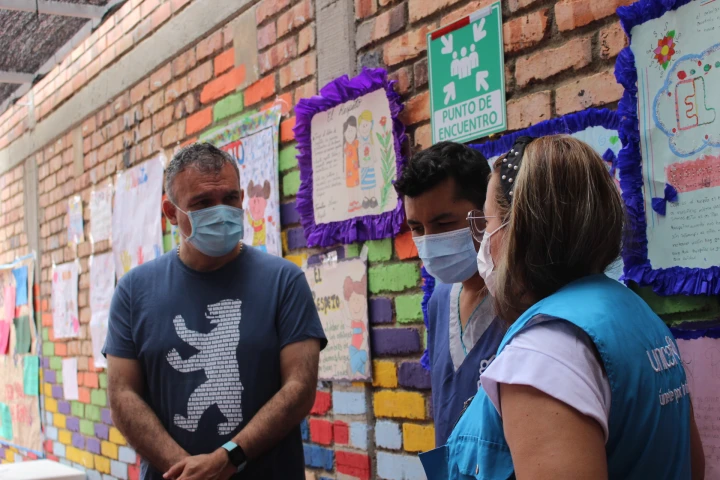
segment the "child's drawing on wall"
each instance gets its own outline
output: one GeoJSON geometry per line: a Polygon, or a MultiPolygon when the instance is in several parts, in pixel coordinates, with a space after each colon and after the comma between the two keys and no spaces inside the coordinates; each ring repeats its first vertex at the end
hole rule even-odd
{"type": "Polygon", "coordinates": [[[357,136],[357,120],[355,116],[349,116],[343,126],[345,167],[346,186],[348,189],[348,213],[352,213],[361,209],[360,196],[359,192],[360,178],[359,151],[358,153],[359,143],[357,136]]]}
{"type": "Polygon", "coordinates": [[[265,180],[263,185],[256,184],[251,180],[248,185],[247,189],[248,197],[248,205],[247,220],[251,227],[253,232],[252,246],[257,248],[264,252],[267,252],[266,241],[266,225],[268,221],[275,226],[272,216],[266,219],[265,214],[269,199],[271,195],[271,186],[269,181],[265,180]]]}
{"type": "Polygon", "coordinates": [[[362,209],[371,209],[378,206],[376,191],[377,184],[375,163],[374,142],[372,137],[374,124],[372,112],[369,110],[365,110],[358,116],[358,125],[360,168],[360,184],[363,196],[362,205],[362,209]]]}
{"type": "Polygon", "coordinates": [[[352,377],[357,374],[366,375],[368,356],[367,348],[363,348],[367,334],[366,322],[367,314],[367,285],[365,274],[360,281],[355,282],[348,275],[344,282],[344,298],[347,303],[350,316],[351,328],[352,334],[349,348],[350,366],[350,373],[352,377]]]}

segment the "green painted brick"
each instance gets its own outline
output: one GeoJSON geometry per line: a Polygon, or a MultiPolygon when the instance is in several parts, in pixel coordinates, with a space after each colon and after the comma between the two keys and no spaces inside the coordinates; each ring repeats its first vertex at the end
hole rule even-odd
{"type": "Polygon", "coordinates": [[[288,196],[292,196],[296,195],[299,189],[300,183],[300,171],[294,171],[287,174],[283,177],[283,195],[288,196]]]}
{"type": "Polygon", "coordinates": [[[345,246],[345,257],[348,258],[354,258],[359,257],[361,248],[361,245],[358,243],[353,243],[355,244],[350,244],[345,246]]]}
{"type": "Polygon", "coordinates": [[[384,239],[382,240],[371,241],[367,242],[368,248],[368,260],[372,262],[378,262],[390,260],[392,256],[392,243],[391,239],[384,239]]]}
{"type": "Polygon", "coordinates": [[[42,337],[43,341],[49,341],[49,328],[46,327],[42,329],[42,337]]]}
{"type": "Polygon", "coordinates": [[[102,389],[92,389],[91,392],[91,404],[103,407],[107,406],[107,398],[106,391],[102,389]]]}
{"type": "Polygon", "coordinates": [[[107,379],[107,374],[103,373],[102,373],[100,374],[99,375],[99,382],[100,388],[106,389],[108,384],[107,379]]]}
{"type": "Polygon", "coordinates": [[[284,172],[293,168],[297,167],[298,164],[297,159],[298,151],[295,145],[293,145],[283,149],[279,151],[279,167],[280,171],[284,172]]]}
{"type": "Polygon", "coordinates": [[[95,436],[94,427],[94,425],[92,421],[84,419],[82,419],[81,418],[79,428],[80,426],[80,432],[85,435],[94,436],[95,436]]]}
{"type": "Polygon", "coordinates": [[[64,384],[63,383],[63,379],[62,375],[56,375],[56,383],[60,385],[64,384]]]}
{"type": "MultiPolygon", "coordinates": [[[[58,371],[62,369],[62,357],[52,356],[50,358],[50,369],[58,371]]],[[[53,352],[54,354],[54,349],[53,352]]]]}
{"type": "Polygon", "coordinates": [[[50,357],[54,356],[55,349],[54,348],[54,344],[48,341],[47,342],[43,342],[42,347],[43,356],[46,357],[50,357]]]}
{"type": "Polygon", "coordinates": [[[425,329],[423,337],[423,346],[426,350],[427,348],[427,342],[428,334],[427,329],[425,329]]]}
{"type": "Polygon", "coordinates": [[[398,323],[410,323],[422,321],[422,311],[421,306],[423,295],[421,294],[416,294],[412,295],[406,295],[395,297],[395,306],[398,323]]]}
{"type": "Polygon", "coordinates": [[[85,405],[85,418],[92,422],[97,422],[101,421],[101,409],[94,405],[85,405]]]}
{"type": "Polygon", "coordinates": [[[244,100],[243,93],[239,92],[225,97],[214,106],[213,113],[214,123],[224,119],[241,112],[244,107],[244,100]]]}
{"type": "Polygon", "coordinates": [[[369,270],[368,280],[371,293],[389,292],[399,292],[409,288],[418,286],[420,279],[419,270],[417,265],[412,263],[400,263],[371,267],[369,270]]]}
{"type": "Polygon", "coordinates": [[[85,409],[83,404],[77,401],[72,401],[71,403],[71,407],[72,415],[76,417],[83,418],[84,416],[85,409]]]}

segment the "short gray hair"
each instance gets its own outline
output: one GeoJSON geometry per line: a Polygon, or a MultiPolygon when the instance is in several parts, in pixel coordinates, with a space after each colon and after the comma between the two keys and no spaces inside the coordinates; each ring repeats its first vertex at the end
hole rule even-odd
{"type": "Polygon", "coordinates": [[[195,168],[202,173],[219,173],[226,163],[230,164],[234,167],[239,179],[240,175],[238,165],[231,155],[209,143],[196,143],[183,148],[175,154],[167,167],[165,171],[165,191],[170,201],[176,204],[175,193],[173,189],[173,184],[177,175],[185,170],[189,167],[195,168]]]}

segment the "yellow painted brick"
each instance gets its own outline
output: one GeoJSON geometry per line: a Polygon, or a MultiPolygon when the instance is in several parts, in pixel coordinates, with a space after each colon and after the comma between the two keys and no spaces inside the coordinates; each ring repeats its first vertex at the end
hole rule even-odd
{"type": "Polygon", "coordinates": [[[5,460],[9,463],[13,463],[14,461],[14,452],[10,450],[6,450],[5,453],[5,460]]]}
{"type": "MultiPolygon", "coordinates": [[[[60,430],[58,433],[58,441],[63,444],[66,445],[71,445],[72,443],[72,433],[66,430],[60,430]]],[[[69,454],[68,457],[69,459],[69,454]]]]}
{"type": "Polygon", "coordinates": [[[373,360],[373,386],[385,388],[395,388],[398,386],[397,367],[394,362],[389,361],[373,360]]]}
{"type": "Polygon", "coordinates": [[[82,451],[81,449],[80,454],[80,461],[76,463],[78,463],[86,468],[90,468],[90,469],[94,468],[94,455],[91,453],[87,451],[82,451]]]}
{"type": "Polygon", "coordinates": [[[385,390],[375,393],[373,402],[375,415],[378,417],[391,417],[413,419],[426,419],[425,402],[424,398],[420,393],[416,392],[393,391],[385,390]]]}
{"type": "Polygon", "coordinates": [[[94,455],[95,470],[99,471],[101,473],[110,474],[110,459],[104,457],[99,455],[94,455]]]}
{"type": "Polygon", "coordinates": [[[299,255],[288,255],[284,257],[287,260],[293,263],[299,267],[304,268],[306,262],[308,257],[307,254],[303,254],[299,255]]]}
{"type": "Polygon", "coordinates": [[[58,411],[58,407],[57,400],[53,398],[46,398],[45,401],[45,407],[46,411],[53,413],[55,413],[58,411]]]}
{"type": "Polygon", "coordinates": [[[435,448],[435,431],[433,425],[421,425],[406,423],[403,426],[403,445],[405,450],[409,452],[425,452],[435,448]]]}
{"type": "Polygon", "coordinates": [[[57,413],[53,415],[53,423],[55,427],[60,428],[66,428],[66,416],[62,414],[58,413],[57,413]]]}
{"type": "Polygon", "coordinates": [[[118,429],[112,426],[109,430],[109,441],[118,445],[119,445],[123,446],[128,444],[127,443],[125,439],[118,429]]]}
{"type": "Polygon", "coordinates": [[[101,452],[103,456],[108,457],[114,460],[118,460],[118,447],[116,444],[106,441],[101,441],[101,452]]]}
{"type": "Polygon", "coordinates": [[[78,449],[74,447],[71,446],[66,449],[66,455],[67,459],[75,463],[80,463],[81,457],[81,451],[78,449]]]}
{"type": "Polygon", "coordinates": [[[352,387],[354,387],[361,388],[366,386],[365,382],[355,381],[356,382],[351,382],[352,387]]]}
{"type": "Polygon", "coordinates": [[[43,393],[46,398],[47,396],[46,400],[50,400],[52,396],[52,384],[47,383],[43,383],[43,393]]]}

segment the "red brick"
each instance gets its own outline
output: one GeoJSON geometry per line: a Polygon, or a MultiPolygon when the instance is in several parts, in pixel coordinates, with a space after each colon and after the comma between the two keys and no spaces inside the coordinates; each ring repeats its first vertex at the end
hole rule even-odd
{"type": "Polygon", "coordinates": [[[156,91],[166,84],[171,80],[172,76],[171,64],[169,63],[157,71],[152,74],[150,78],[150,87],[153,92],[156,91]]]}
{"type": "Polygon", "coordinates": [[[315,32],[314,27],[315,26],[311,25],[301,30],[298,35],[298,54],[302,54],[309,50],[315,46],[315,32]]]}
{"type": "Polygon", "coordinates": [[[184,6],[190,2],[190,0],[171,0],[172,8],[173,13],[175,13],[182,9],[184,6]]]}
{"type": "Polygon", "coordinates": [[[330,445],[332,442],[333,426],[330,421],[312,418],[308,420],[311,442],[324,445],[330,445]]]}
{"type": "Polygon", "coordinates": [[[240,65],[229,72],[212,81],[205,85],[201,92],[200,99],[201,103],[210,103],[222,97],[235,90],[238,86],[244,82],[245,78],[245,65],[240,65]]]}
{"type": "Polygon", "coordinates": [[[409,0],[408,7],[410,15],[410,22],[413,23],[419,20],[427,17],[442,9],[455,4],[459,2],[459,0],[409,0]]]}
{"type": "Polygon", "coordinates": [[[279,78],[280,88],[283,89],[289,85],[300,81],[315,74],[316,70],[316,56],[313,54],[309,54],[292,62],[288,65],[282,68],[279,73],[279,78]]]}
{"type": "Polygon", "coordinates": [[[623,93],[623,88],[618,84],[612,71],[605,71],[582,79],[563,86],[556,90],[556,113],[560,115],[585,109],[591,107],[604,105],[618,101],[621,97],[623,93]]]}
{"type": "Polygon", "coordinates": [[[297,56],[297,43],[294,38],[290,38],[282,42],[273,46],[272,48],[258,56],[258,61],[260,73],[263,74],[280,66],[285,64],[297,56]]]}
{"type": "Polygon", "coordinates": [[[157,9],[153,12],[151,16],[151,20],[152,28],[157,28],[170,18],[172,14],[171,4],[169,2],[165,2],[157,9]]]}
{"type": "Polygon", "coordinates": [[[177,76],[186,72],[192,68],[194,68],[197,63],[196,54],[194,47],[193,49],[187,51],[175,58],[172,63],[172,67],[173,75],[177,76]]]}
{"type": "Polygon", "coordinates": [[[174,107],[171,105],[166,107],[158,113],[153,116],[153,132],[160,132],[165,128],[172,123],[173,117],[174,107]]]}
{"type": "Polygon", "coordinates": [[[279,12],[291,4],[290,0],[264,0],[258,4],[256,11],[256,20],[258,25],[262,24],[265,20],[279,12]]]}
{"type": "Polygon", "coordinates": [[[361,49],[370,44],[382,39],[403,29],[406,24],[405,5],[401,4],[392,9],[382,13],[376,17],[365,22],[358,26],[356,36],[356,48],[361,49]]]}
{"type": "Polygon", "coordinates": [[[208,37],[200,41],[197,46],[196,51],[198,61],[201,61],[206,58],[212,55],[221,49],[223,45],[222,33],[223,32],[219,31],[214,33],[208,37]]]}
{"type": "Polygon", "coordinates": [[[141,19],[140,12],[140,8],[136,8],[131,12],[122,20],[121,25],[124,32],[130,32],[133,28],[133,27],[139,23],[141,19]]]}
{"type": "Polygon", "coordinates": [[[160,0],[144,0],[140,5],[141,18],[144,18],[151,14],[151,12],[157,8],[161,4],[160,0]]]}
{"type": "Polygon", "coordinates": [[[179,140],[184,137],[185,123],[182,121],[176,124],[169,127],[161,134],[162,147],[167,148],[178,143],[179,140]]]}
{"type": "Polygon", "coordinates": [[[331,408],[331,394],[327,392],[317,391],[314,404],[310,412],[313,415],[325,415],[331,408]]]}
{"type": "Polygon", "coordinates": [[[592,42],[590,37],[576,38],[555,49],[544,49],[535,54],[519,58],[516,64],[516,79],[518,87],[524,87],[533,80],[543,80],[570,69],[578,70],[590,64],[592,60],[592,42]]]}
{"type": "Polygon", "coordinates": [[[300,99],[305,98],[309,98],[317,94],[317,87],[316,82],[313,78],[313,80],[296,88],[294,92],[294,104],[298,103],[300,99]]]}
{"type": "Polygon", "coordinates": [[[258,50],[262,50],[267,47],[275,43],[277,39],[276,23],[272,22],[264,27],[258,29],[257,36],[257,46],[258,50]]]}
{"type": "Polygon", "coordinates": [[[275,94],[275,75],[269,75],[256,82],[245,90],[245,105],[248,106],[253,105],[275,94]]]}
{"type": "Polygon", "coordinates": [[[281,122],[280,127],[280,140],[282,143],[289,142],[293,141],[295,139],[293,129],[296,123],[296,119],[297,118],[293,117],[281,122]]]}
{"type": "Polygon", "coordinates": [[[168,85],[165,91],[165,102],[170,103],[181,97],[188,89],[188,81],[187,77],[181,77],[180,79],[168,85]]]}
{"type": "Polygon", "coordinates": [[[212,61],[208,61],[193,69],[188,75],[188,89],[193,90],[199,86],[205,83],[212,78],[213,74],[213,65],[212,61]]]}
{"type": "Polygon", "coordinates": [[[149,79],[145,79],[137,85],[130,90],[130,98],[132,104],[136,104],[143,100],[150,92],[150,83],[149,79]]]}
{"type": "Polygon", "coordinates": [[[292,94],[289,92],[282,95],[277,96],[274,100],[263,105],[260,109],[260,111],[265,111],[269,109],[279,105],[281,107],[280,111],[281,115],[288,115],[292,109],[292,94]]]}
{"type": "Polygon", "coordinates": [[[292,7],[292,8],[278,17],[277,22],[277,37],[281,38],[301,26],[313,19],[314,15],[313,5],[311,0],[301,0],[301,2],[292,7]]]}
{"type": "Polygon", "coordinates": [[[411,86],[410,67],[404,67],[389,75],[389,79],[397,82],[394,87],[396,92],[403,95],[409,91],[411,86]]]}
{"type": "Polygon", "coordinates": [[[400,117],[401,121],[406,125],[410,126],[430,119],[430,96],[428,91],[426,91],[412,98],[406,102],[405,109],[401,112],[400,117]]]}
{"type": "Polygon", "coordinates": [[[212,123],[213,119],[212,107],[208,107],[196,113],[187,118],[186,125],[186,134],[191,135],[201,131],[207,127],[212,123]]]}
{"type": "Polygon", "coordinates": [[[616,22],[602,29],[599,34],[600,53],[600,57],[605,60],[616,57],[622,49],[628,46],[628,39],[620,23],[621,22],[616,22]]]}
{"type": "Polygon", "coordinates": [[[233,48],[231,48],[223,52],[214,58],[214,69],[215,77],[219,75],[226,72],[234,66],[235,53],[233,48]]]}
{"type": "Polygon", "coordinates": [[[475,0],[465,6],[453,11],[442,17],[440,24],[444,26],[448,25],[456,21],[469,15],[474,12],[494,3],[497,0],[475,0]]]}
{"type": "Polygon", "coordinates": [[[355,0],[355,14],[357,19],[361,19],[366,18],[373,15],[377,12],[377,0],[355,0]]]}
{"type": "Polygon", "coordinates": [[[509,130],[516,130],[523,129],[542,121],[550,118],[552,114],[551,109],[551,91],[543,91],[520,98],[511,100],[507,102],[507,106],[508,126],[509,130]]]}
{"type": "Polygon", "coordinates": [[[538,44],[546,35],[548,23],[548,9],[544,9],[521,17],[516,18],[508,22],[503,25],[504,51],[510,53],[525,49],[538,44]]]}
{"type": "Polygon", "coordinates": [[[555,5],[555,15],[557,26],[560,31],[568,31],[591,23],[614,14],[618,7],[628,5],[636,0],[606,0],[602,1],[592,0],[560,0],[555,5]]]}
{"type": "Polygon", "coordinates": [[[436,24],[432,23],[411,31],[389,41],[384,47],[383,57],[386,65],[391,66],[415,58],[427,50],[427,34],[436,29],[436,24]]]}
{"type": "Polygon", "coordinates": [[[333,425],[333,432],[336,444],[347,445],[349,441],[349,429],[348,425],[344,422],[339,421],[335,421],[333,425]]]}
{"type": "MultiPolygon", "coordinates": [[[[158,111],[162,108],[164,104],[163,95],[163,91],[160,91],[155,94],[147,99],[143,103],[143,118],[149,118],[153,114],[158,111]]],[[[93,149],[95,146],[93,143],[93,149]]]]}
{"type": "Polygon", "coordinates": [[[342,451],[336,451],[336,468],[337,472],[359,478],[361,480],[369,480],[370,476],[370,459],[368,455],[364,454],[354,453],[342,451]]]}

